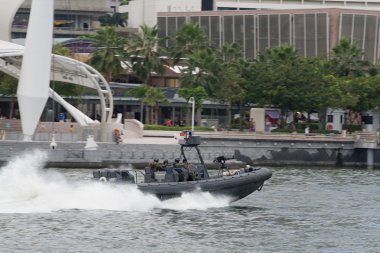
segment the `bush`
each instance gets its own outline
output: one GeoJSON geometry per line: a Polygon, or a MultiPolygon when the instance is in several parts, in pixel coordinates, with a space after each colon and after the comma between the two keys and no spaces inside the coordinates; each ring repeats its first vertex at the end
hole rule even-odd
{"type": "MultiPolygon", "coordinates": [[[[240,119],[236,119],[232,122],[231,127],[231,129],[240,129],[240,119]]],[[[249,122],[248,122],[245,120],[243,120],[242,123],[242,129],[248,129],[249,127],[249,122]]]]}
{"type": "Polygon", "coordinates": [[[318,123],[296,123],[295,126],[296,126],[296,130],[299,131],[304,132],[305,129],[308,125],[309,127],[309,131],[312,132],[319,131],[320,129],[319,130],[320,124],[318,123]]]}
{"type": "Polygon", "coordinates": [[[350,133],[357,132],[355,131],[360,131],[362,130],[362,126],[360,125],[348,125],[347,127],[347,131],[350,133]]]}
{"type": "MultiPolygon", "coordinates": [[[[145,126],[144,124],[144,130],[152,130],[171,131],[187,131],[191,130],[191,126],[186,126],[182,127],[178,126],[169,126],[171,127],[160,125],[150,125],[146,124],[145,126]]],[[[199,126],[194,126],[194,131],[214,131],[212,128],[199,126]]]]}
{"type": "MultiPolygon", "coordinates": [[[[271,130],[271,132],[276,133],[290,133],[295,132],[291,129],[287,128],[278,128],[271,130]]],[[[296,130],[297,134],[299,131],[296,130]]]]}
{"type": "MultiPolygon", "coordinates": [[[[327,134],[325,135],[332,134],[339,134],[339,131],[334,131],[322,130],[316,129],[318,130],[312,130],[308,133],[313,134],[327,134]]],[[[291,129],[287,128],[278,128],[273,130],[270,132],[283,133],[291,133],[295,132],[291,129]]],[[[305,132],[304,129],[296,129],[296,133],[303,133],[305,132]]]]}
{"type": "MultiPolygon", "coordinates": [[[[306,123],[302,122],[304,123],[296,123],[295,126],[296,130],[295,130],[296,133],[305,133],[305,129],[308,125],[309,127],[309,133],[312,134],[339,134],[339,131],[333,130],[335,131],[331,131],[324,129],[320,129],[320,124],[318,123],[306,123]]],[[[295,131],[293,130],[291,126],[292,125],[287,125],[283,128],[278,128],[271,131],[271,132],[286,133],[291,133],[295,131]]]]}

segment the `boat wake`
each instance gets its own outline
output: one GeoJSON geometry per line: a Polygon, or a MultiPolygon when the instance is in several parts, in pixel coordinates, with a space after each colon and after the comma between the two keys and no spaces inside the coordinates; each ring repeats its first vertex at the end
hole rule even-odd
{"type": "Polygon", "coordinates": [[[22,155],[16,158],[0,169],[0,213],[27,213],[50,212],[74,209],[91,210],[139,211],[144,212],[155,209],[187,210],[192,209],[204,210],[210,208],[229,206],[230,199],[226,197],[217,197],[205,192],[186,193],[179,198],[161,201],[154,196],[143,193],[134,185],[106,184],[96,181],[88,181],[84,180],[80,181],[72,182],[67,179],[63,173],[50,170],[44,169],[44,165],[47,159],[47,154],[41,151],[34,151],[22,155]]]}

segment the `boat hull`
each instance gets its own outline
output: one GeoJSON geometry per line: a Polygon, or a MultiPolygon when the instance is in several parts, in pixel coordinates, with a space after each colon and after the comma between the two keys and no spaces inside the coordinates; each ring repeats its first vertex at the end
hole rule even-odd
{"type": "Polygon", "coordinates": [[[154,182],[150,183],[141,183],[137,185],[139,189],[144,192],[153,194],[162,199],[167,199],[181,196],[184,193],[197,191],[209,192],[214,195],[220,195],[230,197],[232,202],[245,197],[257,190],[260,190],[266,180],[267,180],[272,176],[272,172],[268,169],[262,168],[251,172],[242,173],[237,175],[206,179],[206,180],[180,182],[172,182],[158,183],[154,182]]]}

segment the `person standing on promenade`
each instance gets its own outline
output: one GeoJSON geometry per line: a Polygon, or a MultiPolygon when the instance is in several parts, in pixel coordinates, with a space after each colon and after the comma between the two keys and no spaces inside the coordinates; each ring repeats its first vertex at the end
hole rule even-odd
{"type": "Polygon", "coordinates": [[[255,132],[255,122],[253,118],[251,120],[250,118],[249,127],[249,132],[255,132]]]}
{"type": "Polygon", "coordinates": [[[168,127],[172,126],[172,122],[171,119],[167,119],[165,123],[167,127],[168,127]]]}

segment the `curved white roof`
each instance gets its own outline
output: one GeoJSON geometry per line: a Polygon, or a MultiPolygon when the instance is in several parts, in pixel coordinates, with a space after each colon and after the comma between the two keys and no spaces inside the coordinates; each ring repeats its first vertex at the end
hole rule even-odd
{"type": "Polygon", "coordinates": [[[11,29],[12,22],[15,14],[19,7],[24,1],[25,0],[0,0],[0,5],[2,6],[0,9],[0,40],[10,41],[11,29]]]}
{"type": "MultiPolygon", "coordinates": [[[[84,63],[67,57],[56,55],[52,55],[51,74],[51,80],[75,84],[91,88],[97,90],[100,99],[101,107],[101,122],[110,122],[112,117],[113,105],[113,99],[110,87],[102,75],[92,67],[84,63]]],[[[0,71],[4,72],[16,78],[19,78],[23,55],[24,53],[24,47],[16,44],[0,40],[0,71]]],[[[50,91],[51,97],[52,97],[64,106],[73,116],[77,121],[83,125],[93,122],[86,115],[73,108],[70,108],[69,103],[65,104],[59,95],[50,91]]]]}

